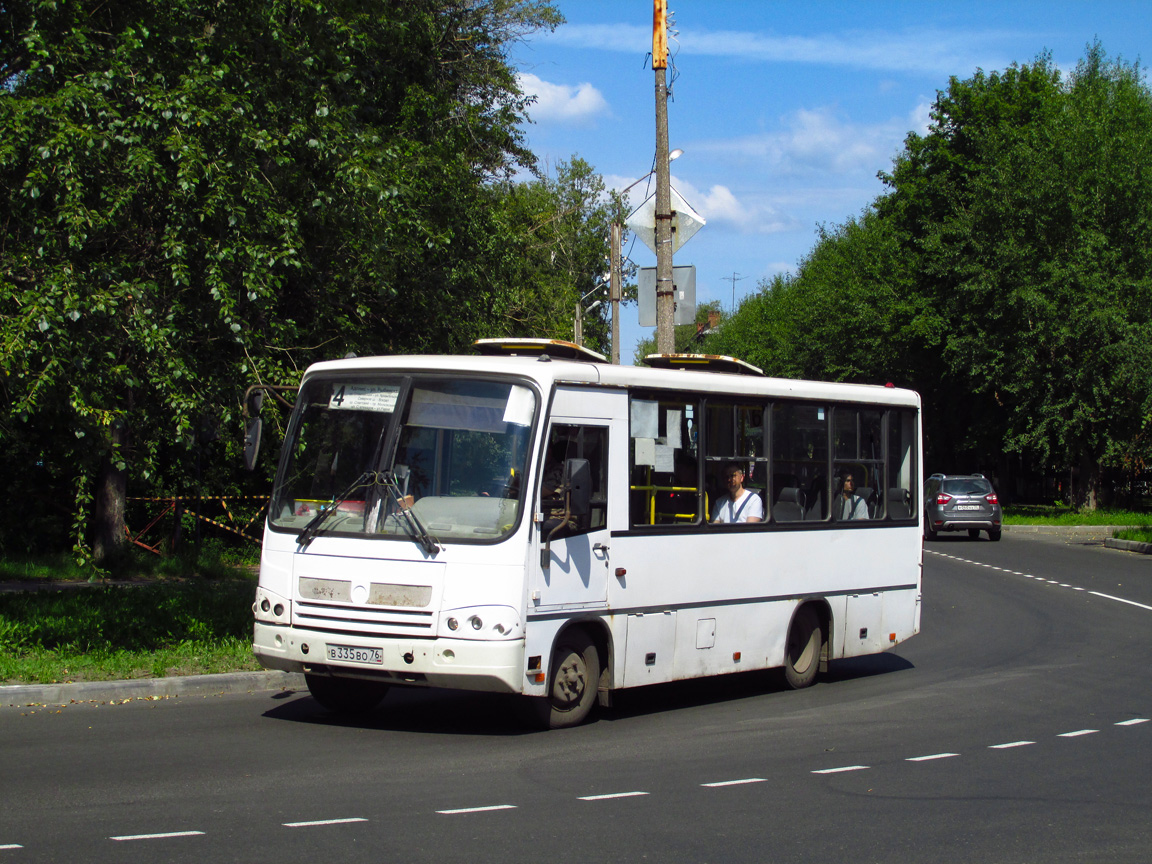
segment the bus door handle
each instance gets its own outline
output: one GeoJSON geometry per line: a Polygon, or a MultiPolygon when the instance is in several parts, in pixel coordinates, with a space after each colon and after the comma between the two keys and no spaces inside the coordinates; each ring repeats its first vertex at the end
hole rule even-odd
{"type": "Polygon", "coordinates": [[[593,545],[593,552],[595,553],[602,552],[606,560],[609,553],[609,545],[602,543],[598,542],[593,545]]]}

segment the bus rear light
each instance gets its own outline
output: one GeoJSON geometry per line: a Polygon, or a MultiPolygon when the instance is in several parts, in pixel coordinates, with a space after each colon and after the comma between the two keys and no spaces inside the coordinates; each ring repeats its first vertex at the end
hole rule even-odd
{"type": "Polygon", "coordinates": [[[535,684],[536,683],[541,684],[546,683],[546,676],[543,672],[539,672],[534,674],[533,680],[535,684]]]}

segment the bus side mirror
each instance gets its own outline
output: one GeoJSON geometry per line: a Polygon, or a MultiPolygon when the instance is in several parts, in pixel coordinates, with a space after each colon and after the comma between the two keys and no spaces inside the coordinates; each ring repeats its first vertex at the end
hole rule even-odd
{"type": "Polygon", "coordinates": [[[590,512],[591,494],[591,472],[590,465],[587,459],[566,459],[564,470],[564,486],[569,490],[570,500],[570,513],[574,516],[585,516],[590,512]]]}
{"type": "Polygon", "coordinates": [[[248,423],[245,430],[244,451],[244,466],[250,472],[255,469],[260,446],[262,427],[262,419],[254,416],[248,423]]]}

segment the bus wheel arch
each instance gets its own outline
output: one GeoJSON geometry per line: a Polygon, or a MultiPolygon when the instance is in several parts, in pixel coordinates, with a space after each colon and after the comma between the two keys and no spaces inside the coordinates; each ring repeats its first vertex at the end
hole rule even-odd
{"type": "Polygon", "coordinates": [[[598,699],[598,693],[608,680],[609,657],[608,638],[603,626],[587,622],[576,622],[563,629],[554,640],[549,667],[546,695],[537,701],[538,716],[544,728],[555,729],[579,725],[588,719],[598,699]]]}
{"type": "Polygon", "coordinates": [[[786,682],[793,690],[810,686],[814,682],[819,671],[826,671],[829,653],[830,611],[824,601],[810,601],[801,604],[795,611],[790,622],[786,639],[783,668],[786,682]]]}

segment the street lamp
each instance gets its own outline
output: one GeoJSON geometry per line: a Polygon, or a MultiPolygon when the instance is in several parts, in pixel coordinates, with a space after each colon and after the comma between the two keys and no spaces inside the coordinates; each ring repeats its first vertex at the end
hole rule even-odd
{"type": "Polygon", "coordinates": [[[604,301],[598,299],[585,309],[582,305],[583,301],[603,288],[604,284],[600,282],[591,290],[584,295],[576,302],[575,311],[574,336],[574,342],[579,346],[583,346],[583,313],[592,311],[604,301]]]}
{"type": "MultiPolygon", "coordinates": [[[[622,228],[618,221],[614,221],[611,227],[610,254],[610,279],[611,325],[611,363],[619,366],[620,360],[619,346],[620,338],[619,310],[622,288],[622,264],[621,260],[622,228]]],[[[643,176],[623,189],[620,194],[625,195],[634,187],[648,178],[658,170],[654,168],[643,176]]],[[[668,153],[668,163],[683,155],[684,150],[677,148],[668,153]]]]}

